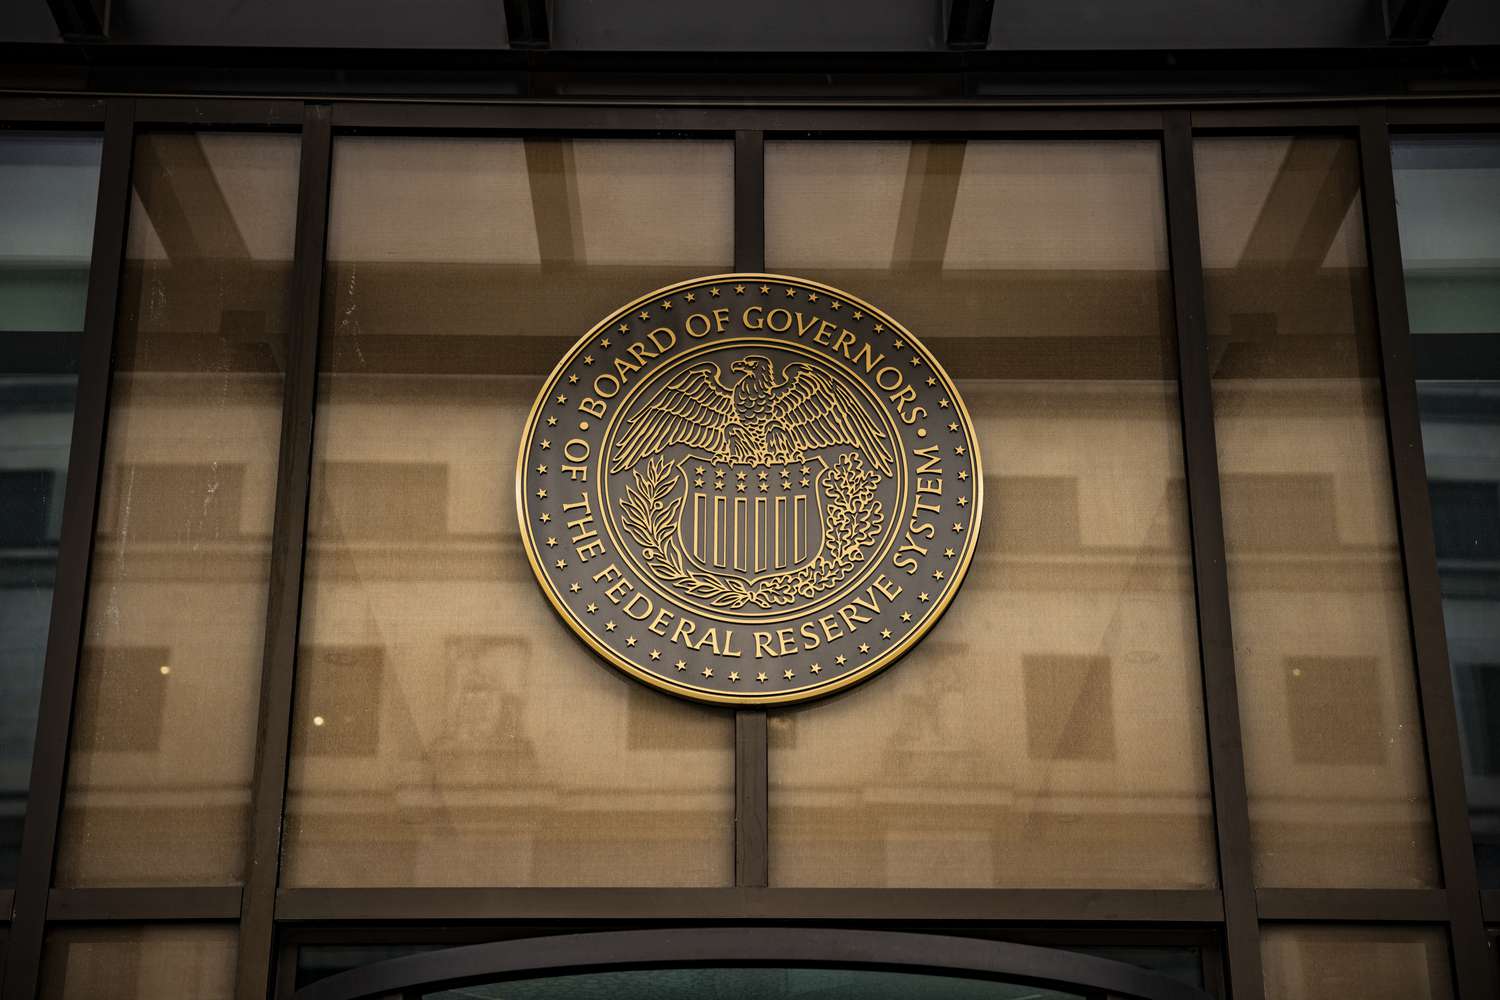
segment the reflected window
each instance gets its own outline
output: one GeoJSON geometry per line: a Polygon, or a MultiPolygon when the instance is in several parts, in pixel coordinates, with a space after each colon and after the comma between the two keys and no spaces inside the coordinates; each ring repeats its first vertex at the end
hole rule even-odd
{"type": "Polygon", "coordinates": [[[1481,884],[1500,889],[1500,768],[1496,767],[1500,712],[1494,665],[1500,662],[1500,137],[1447,135],[1399,137],[1392,147],[1398,215],[1423,440],[1448,651],[1456,693],[1470,816],[1481,884]]]}
{"type": "Polygon", "coordinates": [[[0,362],[0,887],[14,885],[28,790],[61,527],[99,173],[100,139],[90,135],[6,133],[0,136],[0,362]]]}
{"type": "Polygon", "coordinates": [[[1359,997],[1363,1000],[1450,1000],[1454,993],[1446,936],[1440,929],[1368,926],[1349,927],[1333,926],[1266,925],[1261,931],[1261,946],[1266,996],[1278,1000],[1318,1000],[1359,997]]]}
{"type": "Polygon", "coordinates": [[[1027,715],[1028,749],[1031,757],[1038,759],[1107,761],[1114,756],[1114,717],[1112,701],[1110,659],[1102,656],[1028,655],[1022,658],[1027,715]]]}
{"type": "Polygon", "coordinates": [[[1382,765],[1385,760],[1382,683],[1377,660],[1367,657],[1289,656],[1284,664],[1287,718],[1293,759],[1297,764],[1325,764],[1382,765]]]}
{"type": "Polygon", "coordinates": [[[1420,135],[1397,138],[1391,148],[1413,354],[1418,374],[1418,398],[1439,577],[1466,772],[1469,814],[1481,884],[1500,889],[1500,770],[1496,764],[1500,733],[1500,704],[1494,664],[1500,663],[1500,137],[1467,135],[1420,135]]]}
{"type": "Polygon", "coordinates": [[[537,585],[517,541],[515,501],[516,441],[542,380],[563,353],[611,309],[672,281],[733,266],[733,144],[723,141],[395,138],[350,136],[335,141],[312,485],[282,877],[286,886],[567,885],[725,885],[732,881],[733,725],[729,714],[649,693],[598,662],[558,618],[537,585]]]}
{"type": "Polygon", "coordinates": [[[42,959],[40,995],[57,1000],[159,1000],[166,997],[191,998],[195,1000],[230,1000],[234,995],[234,971],[238,937],[233,925],[180,924],[100,927],[61,927],[48,931],[42,959]]]}
{"type": "Polygon", "coordinates": [[[304,697],[297,702],[297,725],[306,734],[306,753],[321,755],[367,757],[377,754],[380,744],[383,659],[383,648],[376,646],[336,648],[302,648],[298,658],[312,674],[304,697]]]}
{"type": "Polygon", "coordinates": [[[1214,411],[1235,658],[1256,880],[1266,886],[1416,887],[1437,885],[1438,871],[1394,505],[1355,143],[1351,138],[1312,136],[1199,139],[1195,147],[1214,411]]]}
{"type": "Polygon", "coordinates": [[[74,744],[77,749],[90,752],[156,752],[161,746],[167,691],[171,678],[171,650],[166,647],[113,647],[106,654],[109,661],[105,669],[93,671],[79,684],[76,695],[77,733],[74,744]]]}
{"type": "Polygon", "coordinates": [[[146,133],[135,138],[130,209],[104,455],[71,749],[59,836],[56,882],[64,886],[227,884],[241,880],[247,843],[281,420],[298,175],[299,137],[264,133],[146,133]]]}
{"type": "Polygon", "coordinates": [[[776,886],[1204,887],[1216,877],[1183,472],[1160,152],[1152,142],[884,142],[777,141],[765,147],[767,264],[864,295],[906,325],[957,379],[984,449],[986,521],[964,587],[932,633],[882,676],[836,698],[775,712],[770,730],[770,876],[776,886]],[[796,719],[795,744],[776,718],[796,719]]]}

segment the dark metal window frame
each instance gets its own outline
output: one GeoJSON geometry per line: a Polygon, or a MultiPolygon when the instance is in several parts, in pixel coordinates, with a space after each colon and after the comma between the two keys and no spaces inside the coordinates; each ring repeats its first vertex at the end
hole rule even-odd
{"type": "Polygon", "coordinates": [[[1496,970],[1484,918],[1500,924],[1500,893],[1477,888],[1425,480],[1390,162],[1390,132],[1500,129],[1500,105],[1480,101],[1231,105],[1183,103],[1085,108],[964,105],[724,106],[614,102],[319,101],[176,97],[0,97],[0,127],[103,129],[104,145],[59,562],[18,884],[0,895],[0,937],[5,943],[3,1000],[34,1000],[48,924],[238,920],[237,997],[244,1000],[287,994],[289,948],[322,935],[377,935],[438,925],[571,927],[671,922],[845,925],[936,928],[964,924],[1062,934],[1077,928],[1153,935],[1209,934],[1230,996],[1263,998],[1259,937],[1262,922],[1410,923],[1441,926],[1448,934],[1459,1000],[1494,996],[1496,970]],[[768,886],[766,712],[748,709],[735,715],[734,886],[701,889],[533,888],[277,889],[302,578],[333,136],[353,132],[416,135],[681,135],[732,138],[735,146],[735,266],[750,270],[764,266],[764,141],[772,137],[1150,138],[1160,142],[1171,265],[1183,440],[1220,888],[1211,890],[943,889],[793,889],[768,886]],[[157,128],[301,130],[301,152],[292,307],[252,802],[252,827],[244,886],[62,889],[51,887],[100,481],[135,134],[157,128]],[[1256,889],[1253,877],[1211,400],[1192,144],[1204,132],[1280,134],[1308,130],[1335,131],[1357,138],[1397,513],[1443,889],[1256,889]]]}

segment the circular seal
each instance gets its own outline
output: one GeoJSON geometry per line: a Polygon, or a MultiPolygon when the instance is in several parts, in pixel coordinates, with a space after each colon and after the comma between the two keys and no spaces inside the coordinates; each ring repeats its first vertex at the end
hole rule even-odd
{"type": "Polygon", "coordinates": [[[532,408],[520,442],[517,505],[524,548],[544,591],[567,624],[610,663],[648,684],[687,698],[714,703],[780,703],[819,697],[858,682],[893,662],[926,634],[956,594],[975,550],[982,504],[980,458],[972,423],[953,382],[926,348],[891,316],[845,292],[803,278],[749,273],[702,277],[660,289],[617,310],[580,340],[554,369],[532,408]]]}

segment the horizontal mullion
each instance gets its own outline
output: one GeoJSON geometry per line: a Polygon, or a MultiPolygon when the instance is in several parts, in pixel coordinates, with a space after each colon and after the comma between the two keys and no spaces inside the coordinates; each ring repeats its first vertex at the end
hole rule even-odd
{"type": "Polygon", "coordinates": [[[1192,125],[1193,129],[1263,129],[1354,128],[1358,126],[1360,105],[1351,104],[1285,107],[1231,108],[1202,108],[1192,110],[1192,125]]]}
{"type": "Polygon", "coordinates": [[[1459,103],[1428,105],[1398,103],[1389,105],[1386,110],[1386,119],[1389,125],[1407,130],[1425,127],[1452,128],[1481,127],[1500,125],[1500,104],[1488,102],[1459,103]]]}
{"type": "Polygon", "coordinates": [[[426,131],[465,130],[628,131],[697,131],[725,134],[744,129],[775,132],[872,131],[884,133],[1011,132],[1157,132],[1162,128],[1161,112],[1150,109],[1089,110],[1058,109],[887,107],[816,108],[812,107],[675,106],[616,104],[495,102],[453,103],[343,101],[333,103],[333,127],[426,131]]]}
{"type": "Polygon", "coordinates": [[[128,887],[52,889],[48,895],[47,916],[48,921],[94,922],[107,921],[207,920],[237,920],[240,912],[242,888],[238,886],[186,887],[128,887]]]}
{"type": "Polygon", "coordinates": [[[1500,379],[1500,333],[1414,333],[1411,338],[1416,380],[1454,380],[1465,381],[1489,379],[1500,379]]]}
{"type": "Polygon", "coordinates": [[[1222,919],[1222,900],[1217,890],[929,889],[827,889],[742,887],[710,889],[632,888],[492,888],[297,889],[280,891],[275,914],[279,922],[366,920],[642,919],[731,920],[938,920],[1215,923],[1222,919]]]}
{"type": "Polygon", "coordinates": [[[53,123],[103,122],[105,114],[105,99],[101,97],[83,96],[15,96],[0,98],[0,122],[53,123]]]}
{"type": "Polygon", "coordinates": [[[83,331],[0,331],[0,375],[77,375],[83,339],[83,331]]]}
{"type": "Polygon", "coordinates": [[[1393,922],[1441,922],[1449,919],[1448,893],[1441,889],[1280,889],[1265,888],[1257,890],[1257,907],[1261,920],[1284,921],[1393,922]]]}
{"type": "Polygon", "coordinates": [[[304,113],[304,103],[298,100],[251,98],[183,98],[143,98],[136,101],[136,121],[141,126],[180,124],[209,127],[216,126],[253,125],[301,129],[304,113]]]}

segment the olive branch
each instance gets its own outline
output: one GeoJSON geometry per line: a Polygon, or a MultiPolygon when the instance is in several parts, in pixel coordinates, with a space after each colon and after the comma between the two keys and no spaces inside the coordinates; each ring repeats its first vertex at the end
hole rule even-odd
{"type": "Polygon", "coordinates": [[[634,484],[627,487],[620,505],[624,511],[623,525],[642,549],[642,556],[659,579],[717,607],[737,609],[751,599],[751,592],[744,582],[736,578],[697,572],[688,568],[676,538],[678,521],[685,494],[674,496],[678,479],[676,465],[662,457],[649,459],[644,469],[633,472],[634,484]]]}

